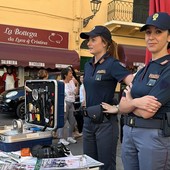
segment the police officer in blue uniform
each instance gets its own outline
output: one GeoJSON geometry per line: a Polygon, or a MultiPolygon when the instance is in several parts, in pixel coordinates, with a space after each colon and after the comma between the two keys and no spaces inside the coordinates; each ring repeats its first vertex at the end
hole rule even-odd
{"type": "MultiPolygon", "coordinates": [[[[127,86],[124,91],[125,93],[120,102],[120,112],[126,114],[124,122],[123,133],[122,154],[122,158],[124,166],[124,170],[170,170],[170,55],[168,52],[168,48],[170,48],[170,16],[166,13],[162,12],[158,12],[148,17],[145,25],[141,29],[141,31],[145,31],[145,37],[146,45],[148,49],[152,55],[152,59],[149,64],[138,72],[135,77],[133,81],[131,86],[127,86]]],[[[103,107],[106,111],[114,113],[114,107],[107,104],[103,102],[103,107]]]]}
{"type": "Polygon", "coordinates": [[[85,64],[84,71],[84,83],[86,98],[87,115],[84,117],[83,134],[83,147],[84,153],[91,157],[104,163],[104,166],[100,169],[105,170],[116,170],[116,150],[118,138],[118,123],[117,116],[112,114],[112,115],[103,114],[100,109],[94,110],[91,109],[93,113],[102,117],[99,121],[95,121],[89,116],[91,112],[87,112],[92,108],[100,108],[100,104],[103,102],[106,102],[113,105],[113,99],[116,86],[118,82],[124,82],[129,85],[133,78],[133,75],[115,58],[117,50],[116,45],[112,40],[110,31],[106,27],[102,26],[96,26],[89,32],[81,33],[80,36],[83,39],[88,39],[88,45],[90,53],[94,55],[94,57],[90,59],[90,61],[85,64]],[[98,105],[99,107],[94,107],[98,105]]]}

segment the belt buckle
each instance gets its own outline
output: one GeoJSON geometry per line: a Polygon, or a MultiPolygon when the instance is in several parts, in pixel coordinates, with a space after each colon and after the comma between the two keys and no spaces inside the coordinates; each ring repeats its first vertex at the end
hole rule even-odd
{"type": "Polygon", "coordinates": [[[129,121],[129,125],[132,126],[136,125],[135,124],[135,118],[134,117],[130,117],[129,121]]]}

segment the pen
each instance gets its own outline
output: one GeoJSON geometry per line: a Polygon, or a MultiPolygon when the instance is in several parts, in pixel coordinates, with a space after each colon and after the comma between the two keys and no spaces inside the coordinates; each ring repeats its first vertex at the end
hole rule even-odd
{"type": "Polygon", "coordinates": [[[11,152],[12,153],[7,153],[10,155],[15,158],[20,159],[21,157],[21,156],[11,152]]]}
{"type": "Polygon", "coordinates": [[[1,157],[0,160],[1,161],[5,163],[14,163],[12,161],[8,160],[6,159],[8,158],[1,157]]]}
{"type": "Polygon", "coordinates": [[[13,153],[9,153],[3,152],[4,154],[8,156],[8,158],[14,162],[19,163],[20,161],[21,156],[18,155],[13,153]]]}

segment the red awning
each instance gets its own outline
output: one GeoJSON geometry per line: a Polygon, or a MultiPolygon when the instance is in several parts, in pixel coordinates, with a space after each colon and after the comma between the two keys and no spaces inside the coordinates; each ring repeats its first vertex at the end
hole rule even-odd
{"type": "Polygon", "coordinates": [[[21,66],[25,67],[27,66],[32,67],[36,67],[53,68],[51,69],[58,68],[62,68],[70,65],[74,66],[72,67],[79,70],[80,66],[80,62],[78,53],[76,51],[72,50],[58,49],[52,48],[36,47],[20,45],[6,44],[0,43],[0,65],[8,65],[21,66]]]}
{"type": "Polygon", "coordinates": [[[145,63],[146,47],[139,46],[125,45],[121,45],[123,46],[126,58],[126,64],[129,65],[133,65],[133,63],[137,62],[141,63],[145,63]]]}

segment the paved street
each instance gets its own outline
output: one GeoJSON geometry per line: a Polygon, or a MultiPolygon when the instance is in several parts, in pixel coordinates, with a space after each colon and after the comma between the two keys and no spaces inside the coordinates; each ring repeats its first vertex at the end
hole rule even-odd
{"type": "MultiPolygon", "coordinates": [[[[70,144],[68,147],[71,151],[73,155],[79,155],[83,154],[82,143],[82,137],[81,137],[77,139],[77,143],[75,144],[70,144]]],[[[10,125],[12,124],[12,120],[14,119],[18,119],[15,116],[7,115],[0,114],[0,126],[5,125],[10,125]]],[[[123,170],[123,168],[120,155],[121,155],[120,143],[118,144],[117,153],[117,170],[123,170]]],[[[55,143],[59,141],[56,139],[53,140],[54,144],[55,143]]]]}

